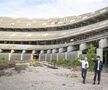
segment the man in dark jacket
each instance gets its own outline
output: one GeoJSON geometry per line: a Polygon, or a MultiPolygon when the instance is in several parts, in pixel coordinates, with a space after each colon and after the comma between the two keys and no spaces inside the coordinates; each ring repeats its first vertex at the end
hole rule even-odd
{"type": "Polygon", "coordinates": [[[100,84],[100,79],[101,79],[101,72],[103,67],[103,62],[101,61],[100,56],[97,56],[96,60],[94,61],[94,83],[93,84],[95,85],[95,82],[96,82],[96,77],[98,79],[98,84],[100,84]],[[98,77],[98,78],[97,77],[98,77]]]}

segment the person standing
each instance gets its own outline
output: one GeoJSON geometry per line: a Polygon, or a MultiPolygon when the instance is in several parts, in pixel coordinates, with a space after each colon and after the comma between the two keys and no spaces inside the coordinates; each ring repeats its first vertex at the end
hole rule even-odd
{"type": "Polygon", "coordinates": [[[83,84],[85,84],[86,77],[88,66],[89,68],[89,64],[87,60],[87,57],[85,57],[84,60],[79,60],[82,64],[82,71],[81,75],[83,80],[83,84]]]}
{"type": "Polygon", "coordinates": [[[95,85],[96,81],[96,77],[98,81],[98,84],[100,84],[101,76],[101,72],[103,67],[103,63],[100,58],[100,56],[97,56],[96,60],[94,60],[94,79],[92,80],[94,80],[93,84],[95,85]]]}

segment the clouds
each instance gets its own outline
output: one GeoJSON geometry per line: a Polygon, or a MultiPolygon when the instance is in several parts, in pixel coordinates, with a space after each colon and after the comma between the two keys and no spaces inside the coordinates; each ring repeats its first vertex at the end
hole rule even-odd
{"type": "Polygon", "coordinates": [[[108,6],[108,4],[107,0],[0,0],[0,16],[4,16],[19,17],[23,17],[36,18],[40,18],[45,17],[43,18],[59,17],[69,16],[82,14],[88,12],[94,11],[101,8],[108,6]]]}
{"type": "Polygon", "coordinates": [[[77,14],[79,14],[82,13],[80,14],[84,13],[96,10],[102,8],[106,6],[108,6],[108,3],[105,2],[105,0],[67,0],[69,1],[65,0],[56,0],[58,5],[62,7],[63,8],[67,9],[67,10],[71,9],[77,14]],[[79,13],[79,12],[80,12],[81,13],[79,13]]]}
{"type": "Polygon", "coordinates": [[[93,4],[91,5],[98,3],[96,4],[103,3],[105,1],[103,0],[67,0],[69,1],[65,0],[56,0],[59,5],[68,7],[69,8],[79,6],[77,5],[83,6],[93,4]]]}

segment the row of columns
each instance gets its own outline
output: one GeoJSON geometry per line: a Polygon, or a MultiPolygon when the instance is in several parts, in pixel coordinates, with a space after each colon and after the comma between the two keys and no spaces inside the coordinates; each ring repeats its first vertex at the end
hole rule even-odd
{"type": "MultiPolygon", "coordinates": [[[[106,38],[102,38],[104,39],[99,40],[98,46],[96,50],[96,55],[101,57],[102,61],[103,59],[103,49],[108,46],[108,39],[106,38]]],[[[87,43],[83,43],[79,45],[78,56],[78,58],[80,54],[81,55],[83,51],[84,50],[88,48],[88,44],[87,43]]],[[[53,51],[49,50],[48,49],[47,54],[52,53],[50,52],[55,53],[61,53],[65,51],[65,48],[59,48],[58,50],[56,49],[51,50],[53,51]]],[[[75,46],[69,46],[68,45],[67,50],[65,53],[65,58],[67,58],[67,53],[70,52],[74,51],[76,48],[75,46]]],[[[58,58],[58,55],[57,56],[58,58]]],[[[52,59],[52,58],[51,57],[51,59],[52,59]]]]}
{"type": "MultiPolygon", "coordinates": [[[[99,45],[97,49],[96,50],[96,55],[101,57],[102,61],[103,59],[103,49],[108,46],[108,39],[106,38],[102,38],[104,39],[99,40],[98,46],[99,45]]],[[[88,45],[85,43],[81,44],[80,45],[78,53],[78,57],[81,53],[82,55],[82,51],[88,48],[88,45]]]]}
{"type": "MultiPolygon", "coordinates": [[[[12,50],[11,50],[8,57],[9,62],[11,59],[12,54],[16,51],[12,50]]],[[[21,55],[20,60],[23,60],[23,55],[25,54],[26,50],[22,50],[22,51],[21,55]]],[[[31,59],[33,59],[33,55],[32,54],[33,54],[35,50],[33,50],[31,56],[31,59]]],[[[0,49],[0,53],[2,53],[2,49],[0,49]]]]}
{"type": "MultiPolygon", "coordinates": [[[[47,50],[46,53],[47,54],[61,53],[65,52],[65,58],[67,58],[67,52],[71,52],[75,50],[76,49],[78,48],[74,46],[68,46],[67,48],[65,47],[64,49],[64,47],[57,49],[56,48],[51,50],[47,50]]],[[[108,46],[108,39],[106,38],[104,38],[100,40],[99,43],[99,47],[97,49],[97,55],[99,55],[103,60],[103,48],[108,46]]],[[[83,43],[79,45],[78,56],[83,53],[81,52],[89,47],[88,46],[87,43],[83,43]]],[[[45,50],[41,50],[39,54],[39,61],[41,59],[41,55],[44,54],[45,54],[45,50]]],[[[26,50],[22,50],[21,56],[21,60],[23,60],[23,55],[25,54],[26,50]]],[[[10,54],[9,52],[9,61],[11,58],[12,53],[14,53],[14,50],[11,50],[10,54]]],[[[31,59],[33,59],[33,55],[37,52],[34,50],[32,50],[31,57],[31,59]]],[[[48,56],[45,56],[45,61],[47,57],[48,56]]],[[[0,51],[1,52],[2,52],[1,48],[0,51]]],[[[57,56],[58,58],[58,55],[57,56]]],[[[52,57],[51,58],[52,60],[52,57]]]]}

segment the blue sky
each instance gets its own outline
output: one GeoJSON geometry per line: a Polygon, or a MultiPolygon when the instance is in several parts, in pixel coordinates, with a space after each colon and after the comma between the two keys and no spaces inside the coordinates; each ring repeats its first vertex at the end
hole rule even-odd
{"type": "Polygon", "coordinates": [[[37,18],[44,18],[61,17],[70,16],[84,14],[82,13],[92,12],[94,11],[108,6],[108,0],[0,0],[0,16],[7,16],[16,18],[20,17],[37,18]]]}

